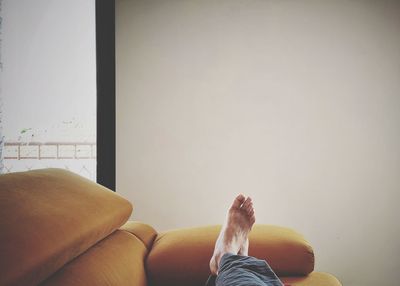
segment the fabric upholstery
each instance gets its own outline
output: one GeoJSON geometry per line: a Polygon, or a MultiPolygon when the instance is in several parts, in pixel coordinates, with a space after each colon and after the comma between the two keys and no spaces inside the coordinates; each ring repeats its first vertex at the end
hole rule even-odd
{"type": "Polygon", "coordinates": [[[262,259],[267,260],[272,269],[279,275],[306,275],[310,273],[314,270],[314,255],[312,247],[304,238],[301,234],[289,228],[279,226],[267,225],[257,225],[256,223],[250,233],[249,238],[250,244],[249,255],[262,259]]]}
{"type": "MultiPolygon", "coordinates": [[[[148,258],[147,263],[148,277],[153,286],[180,285],[203,285],[209,274],[209,261],[214,249],[214,245],[221,228],[221,226],[210,226],[206,227],[202,227],[174,230],[158,234],[148,258]]],[[[282,227],[267,225],[255,225],[252,230],[249,238],[250,242],[249,254],[258,258],[267,260],[271,266],[278,275],[307,275],[314,269],[314,257],[312,248],[304,239],[301,235],[290,229],[282,227]]]]}
{"type": "Polygon", "coordinates": [[[340,286],[342,285],[337,278],[330,274],[322,272],[313,272],[306,276],[292,277],[280,277],[281,281],[286,285],[284,286],[340,286]]]}
{"type": "Polygon", "coordinates": [[[107,236],[123,224],[129,217],[133,207],[128,201],[109,190],[93,182],[67,171],[59,169],[45,169],[25,172],[0,175],[0,285],[36,285],[52,274],[72,259],[85,251],[94,244],[107,236]]]}
{"type": "Polygon", "coordinates": [[[209,227],[203,227],[186,229],[182,229],[159,233],[153,244],[153,247],[147,259],[146,268],[148,272],[148,278],[152,286],[187,285],[195,286],[204,284],[208,277],[209,273],[209,260],[213,252],[214,243],[220,228],[219,226],[213,226],[209,227]]]}
{"type": "Polygon", "coordinates": [[[148,250],[150,250],[152,246],[153,242],[157,235],[157,233],[155,229],[149,225],[140,222],[134,221],[129,221],[119,229],[124,230],[134,235],[139,239],[141,240],[148,250]]]}
{"type": "Polygon", "coordinates": [[[92,247],[87,251],[67,264],[60,270],[47,280],[40,286],[84,286],[95,285],[99,286],[103,285],[130,286],[147,286],[146,273],[144,267],[144,259],[148,251],[144,244],[135,236],[125,231],[118,230],[92,247]]]}

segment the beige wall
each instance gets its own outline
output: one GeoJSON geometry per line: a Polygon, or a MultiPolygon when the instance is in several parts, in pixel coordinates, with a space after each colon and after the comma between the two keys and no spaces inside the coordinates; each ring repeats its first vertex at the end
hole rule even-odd
{"type": "Polygon", "coordinates": [[[235,195],[241,192],[254,198],[258,223],[277,224],[295,228],[306,236],[316,250],[316,270],[333,272],[347,286],[398,285],[400,277],[400,225],[397,219],[400,184],[400,2],[383,1],[159,1],[117,1],[117,190],[135,204],[133,219],[153,224],[158,230],[181,227],[221,223],[227,206],[235,195]]]}

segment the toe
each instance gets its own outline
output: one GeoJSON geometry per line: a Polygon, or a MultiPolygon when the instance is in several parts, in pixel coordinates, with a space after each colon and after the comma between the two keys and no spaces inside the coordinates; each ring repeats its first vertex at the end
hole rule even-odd
{"type": "Polygon", "coordinates": [[[254,213],[250,218],[251,225],[253,225],[255,223],[256,219],[254,213]]]}
{"type": "Polygon", "coordinates": [[[253,209],[253,205],[251,204],[250,204],[247,206],[246,207],[244,210],[247,214],[250,214],[253,209]]]}
{"type": "Polygon", "coordinates": [[[250,197],[246,197],[248,198],[243,202],[242,208],[246,209],[245,210],[251,205],[252,205],[252,199],[250,197]]]}
{"type": "Polygon", "coordinates": [[[235,198],[235,200],[233,202],[232,207],[235,208],[240,208],[240,206],[244,203],[245,199],[244,195],[240,194],[235,198]]]}

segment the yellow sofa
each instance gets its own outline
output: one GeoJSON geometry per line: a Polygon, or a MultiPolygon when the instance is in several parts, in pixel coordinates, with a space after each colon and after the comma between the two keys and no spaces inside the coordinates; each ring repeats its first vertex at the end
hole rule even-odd
{"type": "MultiPolygon", "coordinates": [[[[0,285],[47,285],[83,285],[176,286],[199,286],[204,284],[209,274],[208,263],[221,226],[210,226],[173,230],[159,233],[150,226],[139,222],[128,221],[132,211],[132,204],[112,191],[70,172],[59,169],[46,169],[33,171],[0,175],[0,285]]],[[[286,285],[339,286],[340,282],[330,274],[314,271],[314,254],[312,248],[300,234],[287,228],[268,225],[255,225],[250,235],[250,255],[267,260],[286,285]]]]}

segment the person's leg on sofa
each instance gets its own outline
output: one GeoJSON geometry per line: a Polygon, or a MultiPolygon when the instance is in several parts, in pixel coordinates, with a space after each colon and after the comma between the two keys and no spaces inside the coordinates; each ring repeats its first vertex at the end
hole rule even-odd
{"type": "Polygon", "coordinates": [[[228,211],[227,218],[223,226],[216,242],[214,252],[210,261],[210,270],[212,275],[208,280],[206,285],[227,286],[279,286],[283,285],[266,261],[248,256],[248,235],[255,221],[255,215],[251,197],[246,198],[242,195],[238,195],[235,199],[228,211]]]}
{"type": "Polygon", "coordinates": [[[282,286],[283,284],[265,260],[261,260],[250,256],[234,255],[229,253],[225,253],[222,258],[220,264],[219,272],[215,280],[215,285],[218,286],[282,286]]]}

